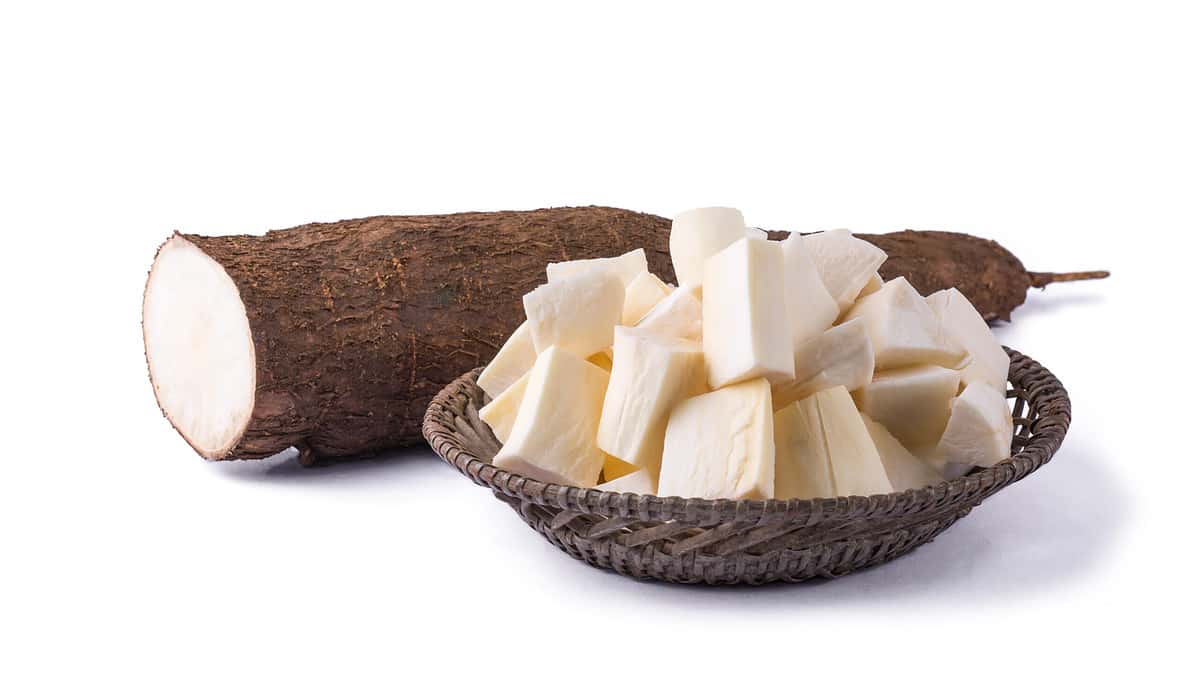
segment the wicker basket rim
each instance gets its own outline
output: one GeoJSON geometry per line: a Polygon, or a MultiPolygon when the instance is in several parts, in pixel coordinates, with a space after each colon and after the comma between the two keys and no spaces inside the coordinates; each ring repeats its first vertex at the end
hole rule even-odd
{"type": "Polygon", "coordinates": [[[654,496],[614,492],[548,483],[500,469],[474,456],[463,443],[461,427],[453,423],[458,416],[451,402],[456,397],[479,393],[475,380],[481,368],[467,372],[447,385],[432,401],[425,414],[421,431],[437,454],[469,478],[500,493],[532,503],[557,507],[572,512],[640,520],[669,521],[704,526],[725,522],[762,523],[802,519],[813,525],[825,522],[882,518],[905,512],[959,508],[965,499],[975,503],[1025,476],[1049,461],[1061,446],[1072,416],[1067,392],[1056,376],[1036,361],[1006,346],[1011,359],[1009,396],[1026,398],[1035,418],[1016,419],[1027,427],[1021,448],[1009,458],[993,466],[976,470],[965,476],[918,489],[879,495],[807,499],[736,500],[654,496]]]}

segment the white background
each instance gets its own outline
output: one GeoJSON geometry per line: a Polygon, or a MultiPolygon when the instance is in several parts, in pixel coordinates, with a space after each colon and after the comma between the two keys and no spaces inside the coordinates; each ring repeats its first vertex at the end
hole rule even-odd
{"type": "Polygon", "coordinates": [[[0,476],[0,672],[493,671],[715,672],[998,671],[1129,666],[1156,673],[1193,660],[1196,515],[1195,233],[1200,218],[1200,16],[1194,3],[937,2],[780,4],[622,3],[524,5],[236,3],[36,3],[4,3],[0,12],[0,270],[3,283],[3,459],[0,476]],[[156,411],[140,343],[140,294],[155,248],[170,232],[237,233],[350,217],[596,203],[666,214],[702,204],[738,205],[754,225],[887,231],[905,226],[953,228],[999,239],[1035,270],[1112,269],[1112,279],[1036,292],[999,335],[1056,371],[1072,394],[1076,417],[1060,456],[910,557],[830,583],[719,590],[640,583],[590,569],[554,550],[504,506],[421,448],[388,458],[313,470],[299,468],[292,453],[259,463],[207,464],[194,455],[156,411]]]}

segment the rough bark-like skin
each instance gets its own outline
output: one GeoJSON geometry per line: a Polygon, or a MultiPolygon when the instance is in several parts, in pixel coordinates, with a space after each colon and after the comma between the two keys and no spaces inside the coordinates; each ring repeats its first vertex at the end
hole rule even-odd
{"type": "MultiPolygon", "coordinates": [[[[645,248],[651,270],[674,282],[668,247],[670,220],[658,216],[605,207],[577,207],[518,212],[469,213],[428,216],[388,216],[305,225],[258,236],[184,236],[224,266],[237,285],[248,314],[257,357],[256,401],[249,426],[237,445],[221,459],[262,458],[296,445],[304,463],[372,453],[421,441],[421,419],[430,400],[446,384],[468,370],[487,363],[524,317],[521,296],[545,281],[545,264],[559,260],[615,256],[636,248],[645,248]]],[[[1031,275],[1011,253],[994,242],[953,232],[906,231],[881,235],[860,235],[889,253],[881,272],[885,280],[904,275],[923,295],[956,285],[989,321],[1007,318],[1023,302],[1027,286],[1097,275],[1031,275]]],[[[786,232],[771,232],[771,239],[785,238],[786,232]]]]}
{"type": "Polygon", "coordinates": [[[529,211],[370,218],[304,225],[259,236],[184,236],[223,266],[237,285],[248,314],[257,357],[257,387],[253,415],[243,438],[223,459],[262,458],[296,445],[304,462],[372,453],[421,441],[420,424],[428,402],[449,380],[489,360],[523,319],[522,296],[544,281],[547,262],[614,255],[644,247],[652,270],[673,279],[668,250],[669,219],[613,208],[585,207],[529,211]]]}

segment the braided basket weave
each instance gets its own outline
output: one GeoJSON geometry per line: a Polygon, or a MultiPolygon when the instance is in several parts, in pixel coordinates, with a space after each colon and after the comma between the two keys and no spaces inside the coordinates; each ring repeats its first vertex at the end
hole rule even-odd
{"type": "Polygon", "coordinates": [[[1011,360],[1009,377],[1015,427],[1012,458],[951,481],[901,493],[807,500],[716,500],[624,494],[550,484],[498,469],[489,463],[501,446],[478,414],[485,396],[475,383],[478,369],[451,382],[432,402],[424,418],[423,433],[434,450],[452,466],[514,508],[527,523],[563,551],[594,566],[634,577],[685,583],[726,584],[761,584],[776,581],[798,582],[815,577],[835,577],[896,558],[935,537],[993,493],[1031,473],[1052,458],[1062,443],[1070,421],[1070,400],[1058,379],[1040,364],[1014,350],[1008,350],[1011,360]]]}

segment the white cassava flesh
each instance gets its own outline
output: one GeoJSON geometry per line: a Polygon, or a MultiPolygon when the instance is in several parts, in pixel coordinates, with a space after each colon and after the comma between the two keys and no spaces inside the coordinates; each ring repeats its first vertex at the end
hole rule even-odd
{"type": "Polygon", "coordinates": [[[866,321],[872,342],[877,370],[885,370],[920,364],[932,364],[950,368],[960,367],[970,358],[965,350],[942,332],[937,318],[925,300],[905,278],[899,277],[886,282],[882,288],[858,301],[845,315],[846,320],[860,318],[866,321]]]}
{"type": "Polygon", "coordinates": [[[848,391],[841,386],[819,392],[811,397],[816,400],[820,423],[821,436],[828,454],[834,486],[838,496],[885,494],[894,491],[876,447],[848,391]]]}
{"type": "Polygon", "coordinates": [[[776,456],[775,499],[803,499],[836,497],[828,453],[821,435],[819,415],[815,398],[810,397],[802,401],[795,401],[774,413],[774,439],[776,456]]]}
{"type": "Polygon", "coordinates": [[[497,439],[502,443],[507,441],[521,404],[529,378],[528,372],[486,405],[478,411],[480,419],[489,425],[497,439]]]}
{"type": "Polygon", "coordinates": [[[971,361],[963,370],[963,382],[968,384],[980,379],[1001,391],[1005,391],[1010,360],[984,320],[962,293],[954,288],[935,292],[925,299],[937,318],[942,332],[949,341],[954,341],[963,346],[971,357],[971,361]]]}
{"type": "Polygon", "coordinates": [[[530,374],[520,406],[507,440],[492,461],[495,466],[551,483],[588,487],[596,486],[604,461],[604,454],[596,445],[596,434],[609,376],[607,372],[565,349],[551,347],[540,353],[530,374]]]}
{"type": "Polygon", "coordinates": [[[480,374],[477,381],[478,386],[494,399],[498,397],[532,368],[537,356],[537,352],[534,346],[528,321],[521,324],[509,337],[496,355],[480,374]]]}
{"type": "Polygon", "coordinates": [[[708,382],[713,389],[763,376],[773,383],[789,381],[794,375],[791,330],[785,307],[783,250],[777,242],[742,238],[708,259],[704,265],[702,310],[704,355],[708,371],[708,382]]]}
{"type": "Polygon", "coordinates": [[[522,298],[534,346],[539,354],[551,346],[565,349],[584,359],[612,345],[613,328],[620,323],[624,299],[624,286],[617,275],[598,269],[579,272],[537,287],[522,298]]]}
{"type": "Polygon", "coordinates": [[[600,271],[611,273],[618,277],[623,285],[628,286],[642,272],[648,271],[647,259],[644,250],[639,248],[617,257],[607,258],[582,259],[551,263],[546,267],[547,282],[554,282],[580,273],[600,271]]]}
{"type": "Polygon", "coordinates": [[[742,213],[738,209],[723,207],[705,207],[678,213],[673,220],[669,235],[669,249],[672,262],[679,285],[700,284],[703,280],[705,261],[734,242],[747,236],[747,230],[742,213]]]}
{"type": "Polygon", "coordinates": [[[777,410],[794,401],[810,396],[818,391],[842,385],[852,391],[865,386],[871,382],[875,365],[872,344],[864,322],[860,319],[855,319],[830,328],[820,335],[798,347],[794,355],[795,376],[792,381],[776,385],[773,389],[774,405],[777,410]]]}
{"type": "Polygon", "coordinates": [[[628,326],[634,325],[671,292],[671,288],[655,275],[649,272],[641,272],[626,286],[624,303],[622,312],[621,325],[628,326]]]}
{"type": "Polygon", "coordinates": [[[805,343],[819,336],[833,325],[840,311],[837,303],[827,290],[813,261],[802,236],[798,233],[793,233],[781,244],[785,273],[787,313],[791,328],[793,350],[797,350],[805,343]]]}
{"type": "Polygon", "coordinates": [[[881,424],[908,449],[915,454],[924,457],[926,452],[936,445],[946,427],[950,414],[951,401],[958,391],[960,372],[936,366],[917,366],[878,373],[870,383],[853,394],[860,410],[881,424]]]}
{"type": "Polygon", "coordinates": [[[760,499],[773,497],[775,457],[769,382],[761,378],[729,386],[685,400],[674,409],[667,425],[658,491],[659,496],[741,499],[760,499]]]}
{"type": "Polygon", "coordinates": [[[848,309],[871,280],[887,257],[886,253],[870,243],[852,236],[848,230],[838,229],[804,236],[805,244],[829,293],[838,304],[841,311],[848,309]]]}
{"type": "Polygon", "coordinates": [[[674,289],[641,319],[636,325],[641,330],[664,337],[674,337],[697,341],[701,341],[703,332],[702,315],[702,306],[698,296],[699,284],[693,284],[674,289]]]}
{"type": "Polygon", "coordinates": [[[944,465],[977,466],[991,466],[1010,456],[1013,432],[1013,419],[1004,394],[982,381],[977,381],[969,384],[953,403],[948,424],[930,460],[944,465]]]}
{"type": "Polygon", "coordinates": [[[696,342],[674,338],[664,338],[646,334],[635,328],[617,327],[615,331],[612,371],[597,434],[597,445],[608,454],[635,466],[648,469],[657,476],[661,462],[665,429],[671,411],[679,401],[704,392],[706,376],[702,348],[696,342]]]}
{"type": "Polygon", "coordinates": [[[942,475],[929,464],[911,453],[882,425],[863,414],[862,419],[875,445],[894,491],[902,491],[924,487],[942,481],[942,475]]]}
{"type": "Polygon", "coordinates": [[[177,431],[206,459],[221,459],[234,447],[249,423],[255,402],[256,374],[255,350],[246,310],[237,287],[222,266],[185,238],[176,235],[163,245],[153,263],[143,302],[143,334],[151,380],[160,408],[177,431]]]}

